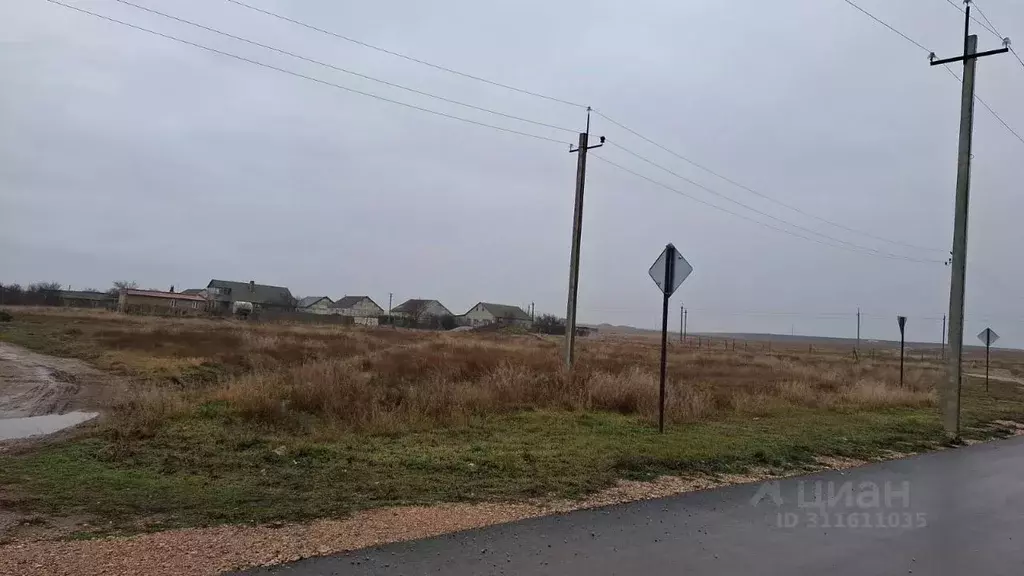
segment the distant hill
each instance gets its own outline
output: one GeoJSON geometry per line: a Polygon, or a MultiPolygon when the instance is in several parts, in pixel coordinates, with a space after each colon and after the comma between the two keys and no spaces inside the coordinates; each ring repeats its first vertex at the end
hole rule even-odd
{"type": "MultiPolygon", "coordinates": [[[[754,342],[769,342],[799,344],[815,344],[832,347],[856,347],[856,338],[801,335],[761,333],[701,332],[689,332],[688,337],[703,337],[733,339],[754,342]]],[[[660,337],[660,330],[639,328],[626,325],[616,325],[603,323],[597,324],[579,324],[596,329],[600,335],[614,335],[654,337],[660,337]]],[[[899,340],[862,338],[860,343],[862,348],[890,348],[899,346],[899,340]]],[[[941,348],[941,343],[906,341],[907,348],[916,350],[941,348]]],[[[985,351],[983,346],[965,343],[965,351],[985,351]]],[[[669,328],[669,338],[678,339],[678,328],[669,328]]],[[[1002,348],[993,346],[992,350],[1018,351],[1016,348],[1002,348]]]]}

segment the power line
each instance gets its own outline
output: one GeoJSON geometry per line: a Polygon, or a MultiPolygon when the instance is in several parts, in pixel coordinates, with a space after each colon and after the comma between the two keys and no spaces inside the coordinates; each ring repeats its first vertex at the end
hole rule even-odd
{"type": "Polygon", "coordinates": [[[914,249],[941,252],[947,251],[943,249],[930,248],[892,240],[861,231],[807,212],[799,208],[767,195],[727,177],[680,154],[656,142],[606,115],[598,110],[594,110],[595,114],[603,118],[614,125],[705,172],[750,193],[796,212],[840,229],[890,244],[898,245],[914,249]]]}
{"type": "Polygon", "coordinates": [[[606,140],[606,144],[613,146],[637,158],[646,163],[688,183],[732,203],[747,209],[759,215],[769,218],[778,222],[831,241],[875,254],[893,257],[898,257],[898,255],[885,252],[830,236],[788,221],[757,209],[679,174],[641,155],[610,140],[606,140]]]}
{"type": "Polygon", "coordinates": [[[44,0],[50,3],[104,20],[207,51],[292,76],[348,92],[372,98],[430,114],[504,132],[565,145],[570,145],[567,142],[548,137],[507,128],[437,111],[362,91],[327,81],[311,76],[269,64],[186,40],[172,35],[159,32],[90,11],[55,0],[44,0]]]}
{"type": "Polygon", "coordinates": [[[1024,61],[1021,57],[1012,46],[1009,46],[1011,54],[1016,58],[1021,65],[1023,68],[1024,66],[1024,61]]]}
{"type": "MultiPolygon", "coordinates": [[[[865,10],[850,0],[842,0],[845,2],[910,42],[930,55],[934,54],[922,45],[865,10]]],[[[1015,137],[1024,145],[1024,138],[1007,124],[1008,123],[989,105],[979,96],[975,95],[975,99],[980,103],[1015,137]]],[[[961,82],[963,81],[948,66],[945,66],[950,73],[961,82]]],[[[980,25],[998,36],[994,30],[988,28],[985,24],[978,22],[980,25]]],[[[947,2],[963,12],[952,0],[947,0],[947,2]]]]}
{"type": "MultiPolygon", "coordinates": [[[[412,61],[419,64],[481,82],[515,91],[548,99],[579,108],[587,108],[574,102],[505,84],[435,64],[419,58],[391,50],[308,24],[282,14],[254,6],[240,0],[226,0],[226,1],[310,30],[388,54],[412,61]]],[[[622,124],[615,121],[599,111],[594,112],[611,123],[641,138],[655,146],[698,168],[726,181],[743,190],[809,217],[816,219],[839,229],[879,241],[918,250],[945,251],[944,249],[931,248],[895,241],[853,229],[845,225],[810,213],[791,205],[774,199],[676,153],[622,124]]],[[[904,38],[913,42],[909,37],[904,38]]]]}
{"type": "MultiPolygon", "coordinates": [[[[973,14],[970,19],[986,30],[991,33],[1002,39],[991,24],[992,23],[987,24],[979,20],[973,14]]],[[[965,10],[952,0],[945,0],[948,4],[958,10],[962,15],[965,14],[965,10]]],[[[980,13],[982,13],[975,2],[974,4],[976,10],[980,13]]],[[[988,21],[987,16],[984,20],[988,21]]],[[[983,12],[982,15],[984,17],[983,12]]]]}
{"type": "Polygon", "coordinates": [[[919,43],[895,28],[858,5],[851,0],[842,0],[851,6],[864,14],[878,23],[892,31],[926,52],[930,53],[931,51],[919,43]]]}
{"type": "Polygon", "coordinates": [[[360,40],[331,31],[267,10],[248,4],[239,0],[226,0],[226,1],[248,9],[324,34],[377,51],[397,57],[442,71],[509,90],[578,108],[585,109],[585,105],[502,83],[433,63],[404,54],[377,46],[364,41],[360,40]]]}
{"type": "Polygon", "coordinates": [[[845,250],[859,254],[899,260],[923,263],[942,263],[942,260],[922,259],[892,255],[882,253],[876,254],[824,241],[782,228],[777,227],[772,225],[706,201],[618,164],[593,153],[593,157],[620,170],[647,181],[660,187],[704,205],[740,218],[761,226],[786,234],[823,245],[845,250]]]}
{"type": "Polygon", "coordinates": [[[448,98],[350,70],[318,60],[226,32],[133,3],[127,0],[115,0],[116,2],[181,23],[258,47],[334,70],[416,94],[475,110],[488,113],[507,118],[569,133],[576,134],[578,130],[529,119],[448,98]]]}
{"type": "Polygon", "coordinates": [[[929,55],[933,53],[933,52],[920,43],[916,41],[858,5],[851,0],[842,0],[881,25],[903,38],[929,55]]]}
{"type": "Polygon", "coordinates": [[[994,33],[1000,40],[1004,42],[1009,49],[1011,53],[1020,64],[1024,68],[1024,62],[1014,48],[1009,44],[1008,39],[1002,36],[998,31],[995,26],[975,1],[973,4],[975,9],[985,20],[991,27],[990,31],[994,33]]]}
{"type": "Polygon", "coordinates": [[[988,17],[984,13],[981,9],[977,2],[973,2],[974,8],[982,17],[988,25],[988,30],[992,32],[998,37],[1002,40],[1002,35],[1000,34],[995,26],[988,17]]]}
{"type": "MultiPolygon", "coordinates": [[[[1023,143],[1024,143],[1024,136],[1022,136],[1011,127],[1008,124],[1000,115],[979,96],[975,95],[975,100],[979,103],[995,117],[1010,133],[1023,143]]],[[[946,69],[957,81],[962,82],[962,78],[947,65],[943,65],[946,69]]]]}

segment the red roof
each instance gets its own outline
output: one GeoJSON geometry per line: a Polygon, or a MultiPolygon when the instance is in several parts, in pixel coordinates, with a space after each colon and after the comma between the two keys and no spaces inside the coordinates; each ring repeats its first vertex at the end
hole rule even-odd
{"type": "Polygon", "coordinates": [[[161,298],[190,301],[206,302],[206,298],[199,295],[194,295],[179,293],[147,290],[131,289],[124,290],[126,295],[133,296],[137,296],[161,298]]]}

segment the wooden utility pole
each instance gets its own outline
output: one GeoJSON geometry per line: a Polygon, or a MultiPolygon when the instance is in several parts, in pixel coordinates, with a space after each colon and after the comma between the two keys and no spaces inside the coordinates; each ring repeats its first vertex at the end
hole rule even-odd
{"type": "Polygon", "coordinates": [[[565,355],[566,367],[571,369],[574,362],[574,348],[576,331],[577,303],[581,238],[583,221],[583,208],[586,168],[587,150],[597,148],[603,145],[605,138],[600,136],[600,144],[593,146],[589,146],[590,108],[587,108],[587,132],[580,133],[578,147],[574,149],[570,147],[570,152],[578,154],[578,161],[573,222],[569,271],[569,282],[567,302],[565,345],[565,355]]]}
{"type": "Polygon", "coordinates": [[[949,379],[939,390],[943,426],[948,434],[959,439],[961,423],[960,412],[962,381],[963,340],[970,178],[974,107],[974,88],[977,58],[1008,52],[1007,40],[1002,49],[977,53],[977,35],[970,35],[970,4],[968,0],[965,12],[963,55],[954,58],[936,59],[934,54],[930,54],[931,66],[942,65],[957,62],[963,62],[961,105],[952,259],[949,311],[948,338],[951,353],[947,363],[949,379]]]}

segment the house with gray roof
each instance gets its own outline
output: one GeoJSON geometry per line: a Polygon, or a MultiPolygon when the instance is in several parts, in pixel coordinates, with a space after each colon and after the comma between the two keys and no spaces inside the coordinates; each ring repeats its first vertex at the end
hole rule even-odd
{"type": "Polygon", "coordinates": [[[529,327],[532,323],[532,318],[524,310],[517,306],[480,302],[462,315],[462,325],[477,326],[489,324],[514,325],[529,327]]]}
{"type": "Polygon", "coordinates": [[[326,296],[308,296],[298,300],[296,306],[296,310],[300,312],[319,314],[330,314],[330,305],[333,304],[333,300],[326,296]]]}
{"type": "Polygon", "coordinates": [[[230,313],[235,302],[251,302],[256,310],[263,309],[283,311],[294,310],[296,301],[287,287],[257,284],[253,281],[245,282],[228,281],[212,279],[207,287],[208,299],[211,303],[211,310],[230,313]]]}
{"type": "Polygon", "coordinates": [[[431,317],[436,318],[454,315],[450,311],[437,300],[415,299],[409,299],[391,310],[391,314],[396,317],[405,318],[415,321],[421,321],[431,317]]]}
{"type": "Polygon", "coordinates": [[[354,323],[364,325],[371,325],[376,326],[380,316],[384,315],[385,311],[368,296],[344,296],[331,304],[328,308],[330,314],[335,314],[354,318],[354,323]]]}
{"type": "Polygon", "coordinates": [[[410,299],[392,309],[391,314],[397,324],[411,327],[436,329],[443,328],[452,328],[455,324],[455,318],[451,311],[437,300],[417,299],[410,299]]]}

